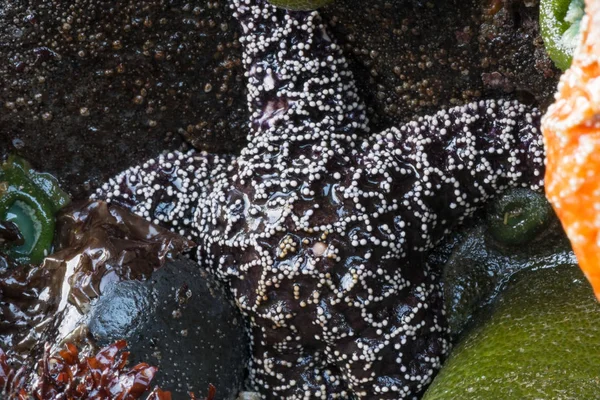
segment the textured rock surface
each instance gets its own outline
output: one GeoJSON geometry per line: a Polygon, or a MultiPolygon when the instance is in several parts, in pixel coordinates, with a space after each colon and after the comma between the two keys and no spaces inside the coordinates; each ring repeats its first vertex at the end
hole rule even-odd
{"type": "Polygon", "coordinates": [[[523,1],[477,0],[392,0],[378,1],[344,0],[323,9],[323,17],[330,22],[333,32],[353,65],[359,87],[368,97],[367,103],[371,108],[369,117],[381,127],[411,119],[416,115],[434,112],[441,106],[464,104],[475,99],[512,95],[522,100],[535,101],[544,106],[550,103],[560,74],[545,53],[538,27],[538,0],[523,1]]]}
{"type": "Polygon", "coordinates": [[[180,145],[179,131],[185,133],[194,144],[210,150],[232,151],[245,136],[246,113],[237,38],[237,25],[233,23],[226,0],[193,3],[161,0],[123,1],[85,0],[75,2],[19,0],[5,4],[0,11],[0,115],[0,148],[4,151],[17,151],[34,162],[36,167],[54,174],[63,180],[65,187],[76,194],[87,187],[86,182],[97,183],[121,168],[180,145]]]}
{"type": "MultiPolygon", "coordinates": [[[[100,0],[86,0],[78,3],[32,0],[19,0],[6,5],[0,14],[0,57],[7,61],[0,65],[0,155],[16,151],[32,161],[36,168],[54,173],[75,197],[125,166],[134,165],[167,149],[171,150],[181,145],[180,131],[198,147],[212,151],[232,151],[240,148],[246,137],[245,87],[241,82],[241,51],[236,40],[237,29],[225,0],[193,4],[182,1],[148,0],[108,2],[100,0]]],[[[473,99],[511,92],[547,101],[556,85],[556,72],[545,55],[537,30],[537,1],[472,1],[343,0],[323,9],[324,17],[330,24],[358,78],[359,88],[371,107],[369,118],[381,127],[473,99]]]]}

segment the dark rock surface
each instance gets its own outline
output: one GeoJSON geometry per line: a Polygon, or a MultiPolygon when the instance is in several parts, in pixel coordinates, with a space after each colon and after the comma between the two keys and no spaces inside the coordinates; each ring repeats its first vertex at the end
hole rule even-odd
{"type": "MultiPolygon", "coordinates": [[[[236,152],[245,141],[247,112],[237,28],[226,0],[187,3],[183,0],[81,0],[70,2],[31,0],[17,0],[6,4],[0,12],[0,123],[0,158],[13,151],[32,161],[35,167],[56,175],[75,198],[113,174],[166,150],[181,147],[184,139],[200,149],[217,152],[236,152]]],[[[551,98],[559,74],[545,54],[537,26],[538,0],[369,0],[339,0],[322,10],[352,64],[376,127],[386,127],[439,109],[483,97],[517,96],[545,105],[551,98]]]]}
{"type": "Polygon", "coordinates": [[[151,279],[146,281],[120,281],[108,289],[90,311],[89,330],[99,346],[104,346],[119,339],[127,339],[131,363],[146,362],[159,368],[153,383],[180,396],[192,391],[199,395],[204,394],[210,382],[217,387],[217,399],[233,399],[241,388],[248,359],[248,346],[241,317],[232,304],[227,300],[226,293],[220,285],[194,262],[186,259],[178,259],[167,264],[153,274],[151,279]]]}
{"type": "Polygon", "coordinates": [[[0,149],[19,153],[33,162],[37,168],[53,173],[62,180],[66,187],[74,196],[122,169],[158,154],[162,150],[181,146],[181,133],[185,133],[194,145],[212,151],[234,151],[245,136],[246,112],[236,26],[232,19],[227,0],[199,2],[156,0],[125,0],[121,1],[93,0],[62,1],[19,0],[5,3],[0,10],[0,149]]]}
{"type": "Polygon", "coordinates": [[[79,329],[87,319],[90,306],[103,292],[104,288],[117,281],[146,280],[168,260],[192,248],[193,243],[170,231],[153,225],[141,217],[102,202],[75,202],[58,214],[55,239],[57,251],[45,258],[41,264],[20,263],[0,250],[0,347],[16,362],[29,367],[44,355],[46,341],[54,345],[53,352],[61,351],[63,343],[85,341],[85,333],[79,329]]]}
{"type": "Polygon", "coordinates": [[[99,349],[123,340],[127,342],[130,366],[145,363],[159,369],[151,384],[173,392],[176,398],[187,398],[189,390],[203,396],[211,383],[218,389],[218,399],[232,399],[240,389],[246,373],[249,345],[240,313],[231,301],[223,287],[194,261],[179,255],[193,247],[193,243],[116,206],[97,201],[73,203],[58,216],[56,241],[59,251],[47,257],[41,265],[13,264],[0,253],[0,348],[5,351],[14,367],[23,367],[29,380],[35,380],[36,363],[48,352],[57,354],[67,342],[78,346],[84,355],[96,354],[99,349]]]}
{"type": "Polygon", "coordinates": [[[430,114],[443,106],[463,104],[481,98],[516,97],[546,106],[552,99],[560,73],[546,55],[538,26],[539,0],[533,0],[383,0],[379,1],[341,0],[323,10],[325,18],[330,21],[333,30],[353,64],[357,80],[371,109],[371,116],[380,128],[412,119],[416,115],[430,114]]]}

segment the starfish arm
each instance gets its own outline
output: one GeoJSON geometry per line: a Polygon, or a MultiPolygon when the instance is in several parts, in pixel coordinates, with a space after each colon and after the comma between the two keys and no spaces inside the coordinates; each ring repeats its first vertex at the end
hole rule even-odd
{"type": "Polygon", "coordinates": [[[347,390],[346,385],[335,366],[323,367],[328,364],[326,355],[322,349],[315,349],[311,351],[306,351],[301,343],[296,343],[297,349],[288,349],[280,346],[290,344],[290,342],[282,341],[282,337],[298,334],[297,330],[278,327],[270,327],[270,323],[264,324],[253,324],[251,334],[251,346],[254,354],[249,367],[250,374],[249,378],[257,386],[269,390],[261,390],[270,399],[279,399],[328,398],[347,399],[351,396],[347,390]]]}
{"type": "Polygon", "coordinates": [[[194,216],[198,202],[203,197],[207,197],[215,182],[225,176],[227,167],[231,163],[232,157],[213,155],[192,150],[186,153],[174,152],[162,155],[154,159],[148,160],[141,165],[132,167],[120,173],[96,190],[90,198],[105,200],[119,205],[152,222],[165,227],[195,241],[198,235],[193,226],[194,216]]]}
{"type": "Polygon", "coordinates": [[[402,255],[429,250],[443,236],[469,217],[491,197],[510,187],[522,186],[537,190],[543,190],[544,162],[544,150],[540,127],[540,110],[515,101],[497,100],[482,100],[423,117],[397,128],[388,129],[365,140],[358,152],[353,181],[344,188],[344,197],[352,198],[357,207],[370,216],[389,213],[388,217],[394,224],[389,226],[390,232],[395,232],[394,240],[402,249],[402,255]]]}
{"type": "Polygon", "coordinates": [[[471,215],[491,197],[509,187],[524,186],[539,190],[543,186],[544,152],[539,128],[540,111],[516,102],[487,100],[458,107],[421,118],[398,128],[388,129],[365,140],[355,155],[352,172],[340,181],[336,197],[340,199],[337,214],[346,216],[333,223],[328,243],[333,248],[335,238],[346,243],[336,254],[341,261],[332,265],[324,260],[317,260],[318,269],[329,271],[329,279],[320,279],[329,289],[320,290],[320,314],[327,316],[319,322],[330,363],[336,365],[352,391],[361,398],[408,398],[422,393],[441,364],[449,348],[448,334],[437,272],[423,260],[430,249],[446,234],[471,215]]]}
{"type": "Polygon", "coordinates": [[[327,173],[326,166],[334,156],[346,154],[353,148],[357,137],[368,130],[365,108],[357,93],[353,76],[339,46],[335,43],[317,12],[290,12],[273,7],[265,0],[248,1],[244,0],[232,0],[232,8],[244,31],[240,41],[243,47],[243,63],[246,71],[248,106],[250,114],[248,144],[237,161],[234,183],[242,186],[250,181],[257,191],[255,197],[268,196],[260,184],[267,184],[272,187],[315,180],[319,173],[327,173]],[[320,164],[310,169],[314,160],[309,157],[320,157],[320,164]],[[291,159],[295,161],[293,170],[290,164],[291,159]]]}
{"type": "Polygon", "coordinates": [[[252,377],[263,393],[274,397],[301,398],[306,394],[335,398],[346,390],[362,398],[406,398],[422,393],[440,366],[449,347],[439,283],[435,271],[425,263],[425,256],[440,238],[469,216],[491,196],[511,186],[541,188],[544,156],[539,129],[539,114],[537,110],[515,102],[485,101],[451,109],[372,136],[349,154],[346,165],[332,164],[328,173],[285,197],[282,190],[275,191],[272,202],[249,197],[253,190],[225,189],[216,197],[245,207],[232,207],[223,218],[228,224],[226,229],[212,234],[216,269],[229,283],[239,306],[253,321],[254,340],[263,345],[254,347],[252,377]],[[325,376],[339,384],[321,386],[325,376]],[[295,365],[290,359],[312,361],[295,365]]]}
{"type": "Polygon", "coordinates": [[[324,129],[333,126],[338,130],[351,134],[357,129],[365,129],[366,121],[364,106],[357,93],[352,73],[340,48],[331,37],[318,12],[291,12],[279,9],[271,5],[265,0],[233,0],[231,5],[243,31],[240,41],[243,46],[243,61],[246,72],[250,118],[251,139],[257,136],[276,136],[284,133],[287,127],[314,129],[316,124],[323,124],[324,129]]]}
{"type": "Polygon", "coordinates": [[[230,168],[228,178],[215,184],[207,200],[201,199],[196,218],[202,244],[199,258],[207,261],[220,278],[227,282],[237,303],[252,325],[253,345],[252,381],[267,398],[343,398],[350,392],[361,398],[407,398],[423,392],[449,348],[439,285],[435,272],[425,264],[426,253],[442,236],[470,214],[491,195],[509,185],[532,183],[544,160],[538,133],[534,130],[540,113],[512,103],[483,102],[443,112],[360,141],[368,123],[345,60],[316,13],[287,13],[273,8],[262,1],[233,0],[232,5],[243,29],[244,62],[248,80],[248,103],[251,114],[249,144],[230,168]]]}
{"type": "MultiPolygon", "coordinates": [[[[351,154],[359,137],[368,131],[364,105],[359,99],[352,74],[340,49],[328,33],[317,12],[287,12],[273,7],[265,1],[232,0],[232,8],[242,27],[243,35],[240,39],[244,52],[243,62],[246,70],[250,116],[248,144],[230,167],[228,179],[216,183],[208,199],[201,199],[196,215],[196,224],[201,243],[198,258],[211,265],[220,278],[228,283],[239,307],[252,323],[253,358],[250,374],[252,381],[268,398],[303,398],[307,395],[347,398],[346,386],[336,373],[337,367],[327,368],[320,342],[312,349],[308,332],[298,332],[305,327],[284,323],[269,301],[262,300],[270,292],[275,303],[276,291],[265,291],[265,285],[279,286],[270,276],[273,272],[266,266],[286,257],[276,254],[285,227],[289,224],[295,225],[294,229],[310,229],[305,223],[313,209],[312,192],[327,184],[324,180],[332,180],[331,171],[344,171],[352,162],[351,154]]],[[[280,287],[283,298],[288,295],[288,290],[280,287]]]]}

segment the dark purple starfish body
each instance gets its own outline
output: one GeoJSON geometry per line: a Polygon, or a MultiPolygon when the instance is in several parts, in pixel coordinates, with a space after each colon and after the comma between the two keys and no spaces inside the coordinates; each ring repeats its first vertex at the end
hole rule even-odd
{"type": "Polygon", "coordinates": [[[539,111],[513,101],[481,101],[445,111],[369,136],[368,122],[345,59],[317,13],[288,13],[271,7],[261,0],[232,0],[232,6],[243,30],[244,61],[248,82],[248,105],[251,112],[249,141],[239,157],[229,159],[200,153],[170,154],[124,172],[96,193],[194,239],[199,245],[199,259],[227,284],[250,326],[253,358],[250,368],[251,381],[267,399],[339,398],[370,398],[401,399],[419,395],[425,389],[450,349],[437,273],[425,261],[428,250],[492,196],[510,186],[542,187],[544,153],[539,130],[539,111]]]}

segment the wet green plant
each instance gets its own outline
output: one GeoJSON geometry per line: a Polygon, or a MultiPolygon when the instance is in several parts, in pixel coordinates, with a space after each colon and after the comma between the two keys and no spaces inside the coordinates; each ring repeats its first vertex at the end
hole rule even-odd
{"type": "Polygon", "coordinates": [[[550,205],[543,194],[534,192],[527,189],[515,189],[510,191],[505,195],[498,198],[491,204],[490,211],[487,216],[489,224],[489,230],[492,236],[501,243],[508,245],[517,245],[526,243],[535,237],[547,224],[551,220],[553,213],[550,205]]]}

